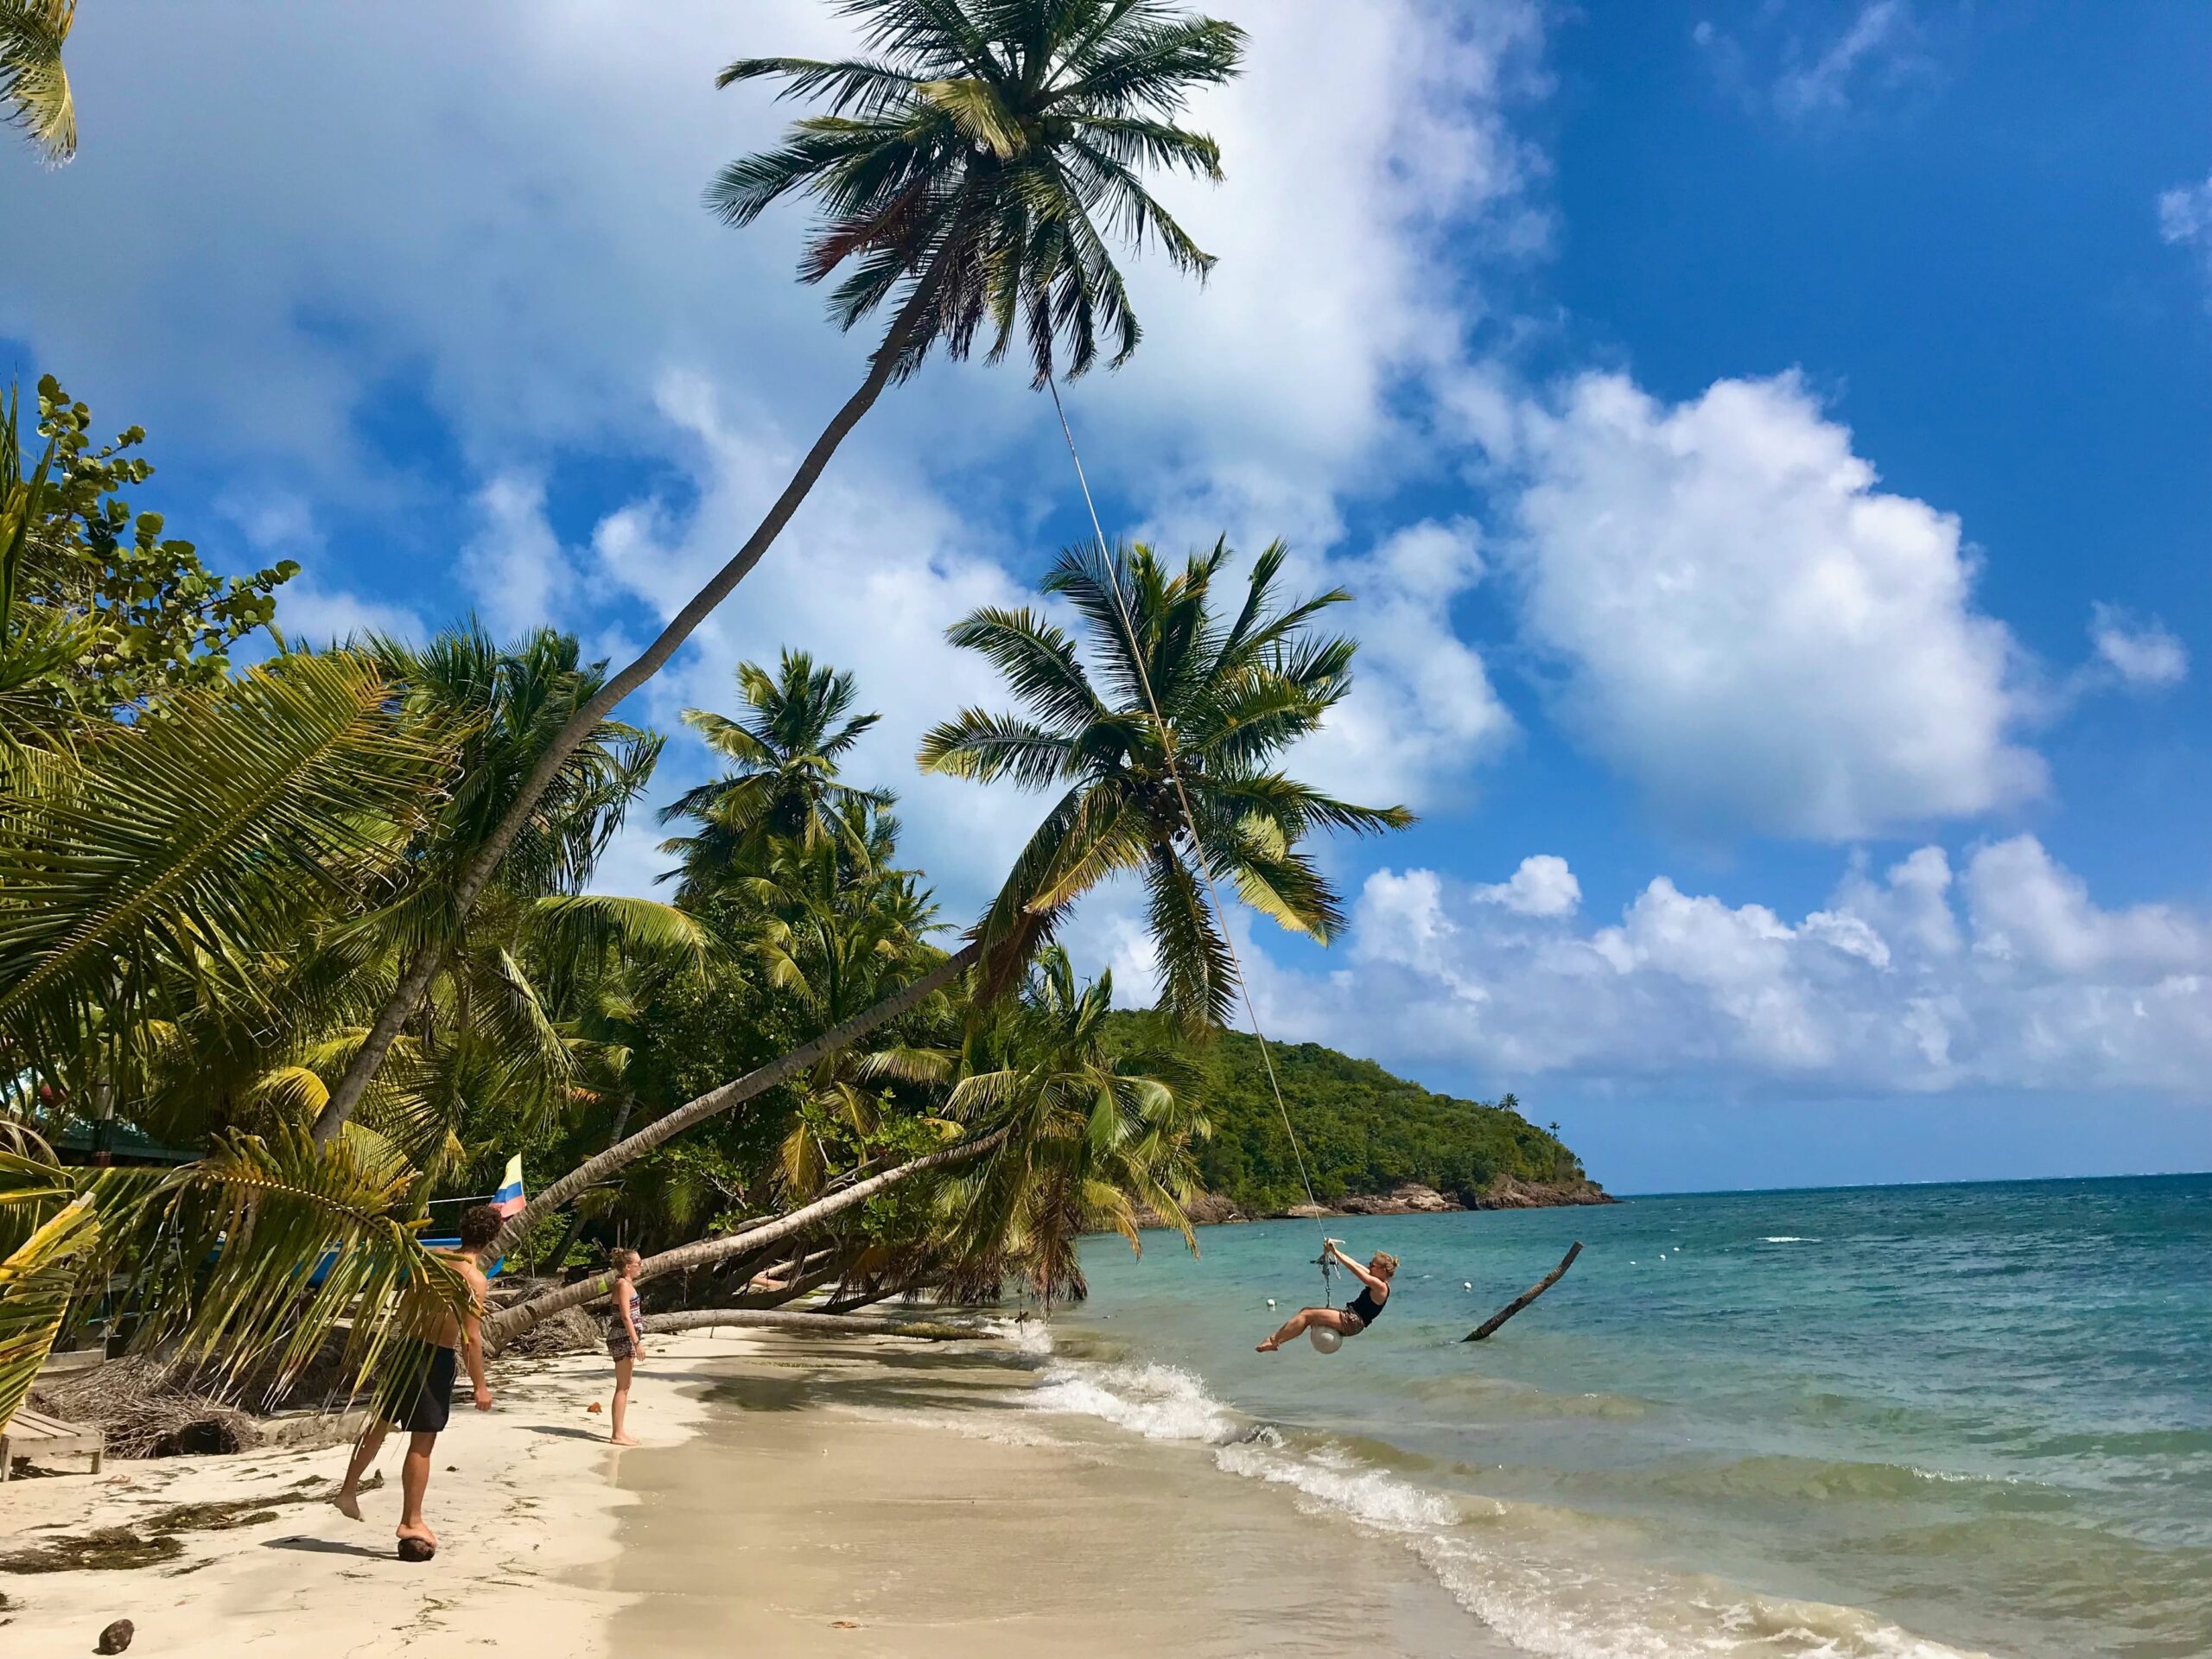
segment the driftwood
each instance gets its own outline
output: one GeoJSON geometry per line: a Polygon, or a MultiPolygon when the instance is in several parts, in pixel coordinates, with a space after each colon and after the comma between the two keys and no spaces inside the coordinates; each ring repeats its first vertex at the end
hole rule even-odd
{"type": "Polygon", "coordinates": [[[724,1308],[689,1310],[647,1315],[642,1322],[647,1333],[679,1332],[717,1327],[763,1328],[815,1335],[864,1335],[889,1336],[934,1341],[976,1339],[985,1334],[975,1328],[937,1321],[860,1318],[812,1313],[724,1308]]]}
{"type": "Polygon", "coordinates": [[[1531,1304],[1561,1279],[1579,1255],[1582,1244],[1578,1241],[1573,1244],[1557,1267],[1471,1332],[1463,1341],[1472,1342],[1487,1338],[1510,1319],[1531,1304]]]}

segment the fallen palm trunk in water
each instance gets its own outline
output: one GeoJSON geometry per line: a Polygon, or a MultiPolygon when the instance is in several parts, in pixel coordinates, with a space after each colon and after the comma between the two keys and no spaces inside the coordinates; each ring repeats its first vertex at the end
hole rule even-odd
{"type": "Polygon", "coordinates": [[[1563,1277],[1579,1255],[1583,1245],[1578,1241],[1573,1243],[1556,1268],[1462,1339],[1465,1342],[1479,1341],[1488,1338],[1510,1319],[1530,1305],[1563,1277]]]}
{"type": "Polygon", "coordinates": [[[775,1329],[807,1334],[890,1336],[933,1341],[975,1339],[987,1334],[972,1327],[929,1320],[851,1317],[843,1315],[771,1310],[724,1308],[687,1310],[645,1316],[642,1323],[646,1333],[663,1333],[723,1327],[775,1329]]]}

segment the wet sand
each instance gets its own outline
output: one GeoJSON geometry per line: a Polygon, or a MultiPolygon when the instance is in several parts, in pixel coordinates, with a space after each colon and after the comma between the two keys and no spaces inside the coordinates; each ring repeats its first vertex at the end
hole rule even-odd
{"type": "Polygon", "coordinates": [[[1243,1655],[1494,1656],[1502,1653],[1399,1542],[1300,1509],[1289,1494],[1221,1472],[1205,1447],[1148,1441],[1093,1420],[1025,1410],[1032,1375],[993,1351],[849,1340],[765,1342],[701,1372],[707,1410],[696,1437],[678,1449],[627,1454],[618,1476],[636,1500],[620,1511],[619,1554],[571,1577],[582,1589],[628,1599],[617,1618],[623,1646],[662,1656],[850,1654],[856,1659],[1156,1654],[1214,1659],[1243,1655]]]}

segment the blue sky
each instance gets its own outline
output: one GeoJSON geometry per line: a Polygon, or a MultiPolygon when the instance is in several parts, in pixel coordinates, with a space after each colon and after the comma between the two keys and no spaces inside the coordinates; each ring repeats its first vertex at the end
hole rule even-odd
{"type": "MultiPolygon", "coordinates": [[[[1079,384],[1070,400],[1112,528],[1166,543],[1291,541],[1302,581],[1351,586],[1364,675],[1343,721],[1299,765],[1348,795],[1419,809],[1409,835],[1331,852],[1356,921],[1327,953],[1249,930],[1254,988],[1271,1033],[1334,1043],[1456,1092],[1516,1091],[1620,1190],[2091,1173],[2212,1166],[2212,780],[2202,658],[2212,613],[2212,119],[2202,95],[2212,13],[2183,3],[2092,8],[1880,0],[1593,5],[1220,3],[1253,31],[1251,71],[1193,116],[1224,142],[1228,181],[1171,194],[1221,268],[1203,292],[1148,261],[1134,268],[1147,343],[1127,371],[1079,384]]],[[[144,423],[161,474],[145,494],[220,565],[301,559],[283,618],[296,632],[554,620],[608,655],[634,649],[740,538],[858,372],[863,342],[836,336],[789,275],[802,219],[727,232],[697,207],[714,168],[773,137],[782,112],[710,77],[732,55],[837,45],[819,3],[390,5],[365,33],[334,10],[210,4],[86,9],[73,45],[84,153],[59,174],[0,154],[0,214],[34,250],[0,282],[0,353],[23,375],[55,371],[111,424],[144,423]]],[[[730,667],[789,641],[855,670],[885,724],[861,769],[904,791],[911,846],[955,914],[971,908],[1035,818],[1035,802],[911,776],[915,734],[991,683],[941,643],[943,625],[976,603],[1020,601],[1050,550],[1082,527],[1050,411],[1014,372],[938,365],[872,416],[767,563],[632,713],[668,727],[683,705],[728,706],[730,667]]],[[[1127,894],[1090,903],[1073,942],[1133,990],[1147,961],[1127,894]]],[[[644,814],[605,879],[642,892],[659,865],[644,814]]],[[[659,792],[696,782],[705,757],[677,741],[659,792]]]]}

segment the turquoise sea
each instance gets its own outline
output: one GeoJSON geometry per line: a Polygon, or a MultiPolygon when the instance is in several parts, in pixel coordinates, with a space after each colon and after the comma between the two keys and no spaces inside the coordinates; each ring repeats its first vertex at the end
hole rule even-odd
{"type": "Polygon", "coordinates": [[[1317,1298],[1317,1225],[1291,1221],[1204,1230],[1195,1261],[1167,1234],[1149,1234],[1141,1260],[1109,1238],[1086,1243],[1090,1302],[1051,1319],[1037,1402],[1190,1446],[1230,1473],[1281,1485],[1286,1500],[1398,1535],[1494,1640],[1527,1653],[1578,1656],[2003,1655],[2031,1659],[2212,1656],[2212,1176],[1651,1197],[1610,1208],[1339,1220],[1328,1225],[1359,1253],[1387,1248],[1404,1262],[1386,1316],[1330,1357],[1300,1343],[1272,1357],[1251,1351],[1279,1313],[1317,1298]],[[1554,1264],[1573,1239],[1586,1248],[1558,1287],[1485,1344],[1456,1339],[1554,1264]]]}

